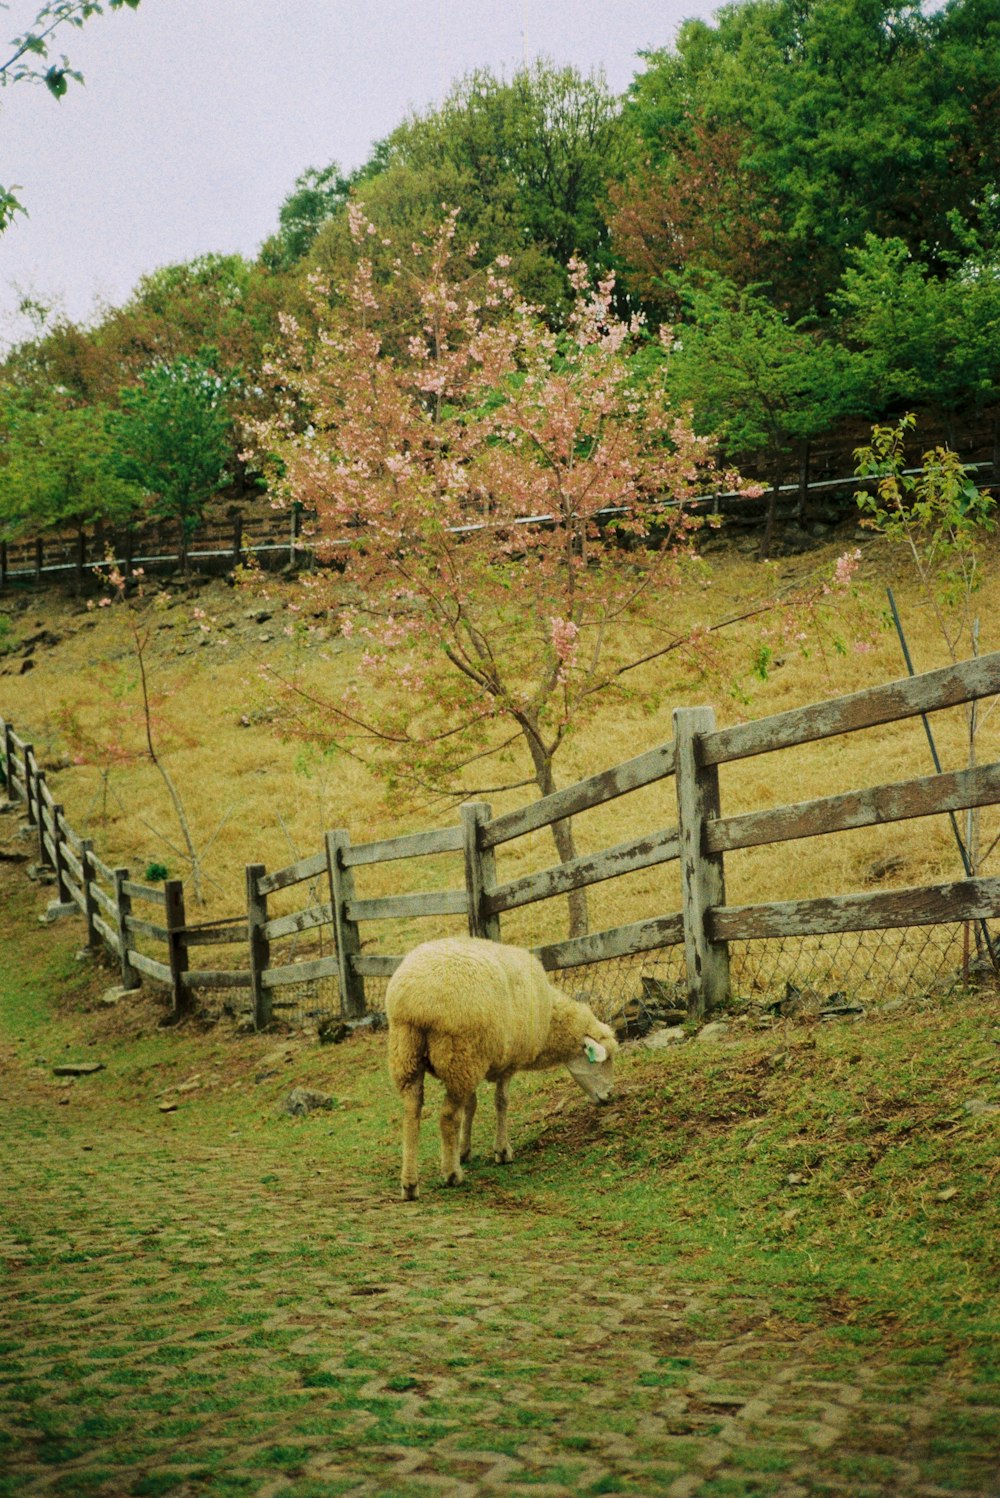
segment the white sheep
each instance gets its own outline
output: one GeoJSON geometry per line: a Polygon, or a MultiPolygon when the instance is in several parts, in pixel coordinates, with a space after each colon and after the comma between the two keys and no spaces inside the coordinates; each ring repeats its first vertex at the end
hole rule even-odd
{"type": "Polygon", "coordinates": [[[496,1083],[496,1161],[503,1164],[513,1159],[507,1135],[508,1088],[512,1073],[564,1064],[590,1098],[603,1104],[611,1096],[613,1057],[619,1046],[612,1030],[585,1004],[572,1000],[551,984],[539,960],[525,950],[478,938],[458,937],[428,941],[410,952],[390,979],[385,999],[389,1028],[389,1069],[404,1103],[402,1197],[410,1201],[418,1196],[418,1142],[426,1072],[439,1079],[447,1095],[440,1118],[442,1170],[447,1185],[459,1185],[463,1178],[461,1163],[469,1159],[477,1087],[484,1079],[496,1083]]]}

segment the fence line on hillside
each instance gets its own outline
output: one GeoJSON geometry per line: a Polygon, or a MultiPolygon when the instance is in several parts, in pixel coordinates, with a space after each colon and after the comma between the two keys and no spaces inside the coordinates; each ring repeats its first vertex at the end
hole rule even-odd
{"type": "MultiPolygon", "coordinates": [[[[205,523],[183,544],[178,525],[161,523],[109,532],[100,526],[90,535],[83,528],[71,536],[36,537],[18,542],[0,540],[0,591],[16,580],[30,580],[37,586],[46,578],[72,574],[81,585],[87,571],[104,564],[116,565],[128,574],[135,568],[177,567],[186,561],[231,570],[250,557],[262,564],[282,560],[290,566],[314,555],[308,530],[312,515],[296,503],[286,512],[276,511],[249,524],[239,512],[224,522],[205,523]],[[246,539],[251,529],[255,539],[246,539]]],[[[850,476],[791,482],[778,485],[777,520],[801,520],[810,496],[832,494],[849,488],[857,491],[872,482],[850,476]]],[[[776,490],[769,488],[756,499],[729,492],[711,492],[689,501],[687,508],[726,516],[754,526],[762,522],[776,490]]],[[[524,516],[523,524],[544,523],[550,516],[524,516]]],[[[971,469],[994,469],[993,463],[966,464],[971,469]]],[[[621,511],[611,508],[602,513],[609,518],[621,511]]],[[[984,489],[1000,487],[997,482],[985,482],[984,489]]],[[[918,474],[920,469],[907,469],[906,474],[918,474]]],[[[462,529],[479,529],[476,522],[462,529]]]]}
{"type": "Polygon", "coordinates": [[[375,922],[464,916],[472,935],[500,941],[506,912],[667,862],[680,864],[681,909],[534,948],[546,969],[557,970],[683,947],[689,1013],[697,1018],[725,1005],[730,996],[730,944],[826,934],[980,922],[1000,918],[1000,879],[976,877],[935,885],[740,906],[725,901],[725,856],[728,852],[1000,803],[1000,761],[763,810],[722,815],[718,771],[726,764],[856,732],[1000,694],[1000,652],[737,726],[717,730],[711,707],[680,708],[674,712],[674,740],[514,811],[493,817],[487,803],[466,803],[458,825],[357,845],[343,828],[326,833],[322,850],[275,871],[255,863],[246,867],[246,913],[205,923],[186,920],[182,880],[167,880],[162,889],[134,881],[126,867],[111,868],[74,832],[46,782],[33,746],[1,719],[2,765],[9,801],[24,804],[39,854],[56,885],[55,915],[79,910],[86,922],[88,946],[105,946],[120,963],[122,987],[134,990],[145,976],[169,987],[176,1015],[187,1013],[200,990],[246,990],[258,1029],[270,1022],[278,993],[284,986],[336,979],[342,1016],[355,1020],[366,1011],[365,979],[391,976],[402,955],[364,953],[361,928],[375,922]],[[676,788],[677,823],[516,879],[497,882],[496,848],[670,777],[676,788]],[[398,892],[370,900],[356,896],[353,872],[361,867],[439,856],[461,859],[461,881],[452,888],[398,892]],[[222,969],[192,966],[193,951],[229,945],[242,946],[247,965],[222,969]],[[332,950],[303,962],[281,953],[282,940],[307,932],[329,939],[332,950]],[[308,903],[291,913],[271,914],[272,895],[310,885],[308,903]],[[153,920],[136,914],[134,903],[156,907],[153,920]],[[330,898],[314,898],[316,880],[330,898]]]}

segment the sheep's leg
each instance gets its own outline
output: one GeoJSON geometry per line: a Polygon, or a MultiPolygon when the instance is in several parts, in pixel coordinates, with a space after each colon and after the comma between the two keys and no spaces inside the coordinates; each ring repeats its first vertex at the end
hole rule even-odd
{"type": "Polygon", "coordinates": [[[403,1156],[401,1178],[402,1200],[415,1200],[418,1196],[418,1150],[420,1125],[424,1094],[424,1079],[422,1074],[401,1089],[404,1111],[403,1134],[403,1156]]]}
{"type": "Polygon", "coordinates": [[[461,1130],[461,1151],[460,1158],[462,1163],[468,1162],[471,1154],[472,1133],[473,1123],[477,1107],[477,1095],[474,1090],[466,1103],[462,1119],[461,1130]]]}
{"type": "Polygon", "coordinates": [[[508,1139],[507,1126],[508,1103],[510,1076],[501,1078],[496,1082],[495,1093],[496,1117],[495,1160],[498,1164],[510,1162],[514,1157],[508,1139]]]}
{"type": "Polygon", "coordinates": [[[461,1131],[468,1104],[468,1099],[447,1094],[440,1118],[441,1148],[441,1163],[446,1185],[459,1185],[464,1178],[460,1160],[461,1131]]]}

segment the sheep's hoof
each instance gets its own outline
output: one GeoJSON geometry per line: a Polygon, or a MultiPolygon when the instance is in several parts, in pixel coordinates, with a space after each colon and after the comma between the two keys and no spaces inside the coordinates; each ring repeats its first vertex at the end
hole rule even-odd
{"type": "Polygon", "coordinates": [[[511,1163],[513,1159],[513,1153],[511,1148],[508,1146],[503,1149],[495,1151],[494,1158],[496,1164],[504,1164],[511,1163]]]}
{"type": "Polygon", "coordinates": [[[418,1199],[419,1188],[417,1183],[404,1183],[402,1187],[401,1198],[404,1201],[413,1201],[418,1199]]]}
{"type": "Polygon", "coordinates": [[[457,1168],[448,1174],[445,1181],[445,1185],[450,1186],[458,1186],[463,1182],[464,1176],[461,1168],[457,1168]]]}

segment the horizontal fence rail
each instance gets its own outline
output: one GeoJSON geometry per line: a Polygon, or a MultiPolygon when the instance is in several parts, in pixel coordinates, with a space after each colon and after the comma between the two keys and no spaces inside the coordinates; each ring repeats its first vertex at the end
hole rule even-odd
{"type": "Polygon", "coordinates": [[[275,871],[253,863],[246,869],[246,912],[212,921],[187,922],[182,881],[169,880],[160,888],[132,879],[128,869],[110,866],[73,830],[48,784],[32,743],[0,718],[0,769],[9,802],[23,808],[39,857],[56,887],[55,913],[80,913],[86,922],[88,946],[107,950],[120,965],[122,988],[136,989],[144,976],[169,987],[177,1016],[190,1010],[195,993],[231,990],[249,997],[258,1029],[268,1025],[281,990],[335,981],[342,1016],[355,1019],[366,1011],[365,980],[391,977],[403,955],[365,952],[360,929],[370,923],[464,917],[471,934],[499,941],[503,914],[669,861],[680,863],[682,909],[533,948],[548,971],[564,970],[683,945],[690,1012],[699,1016],[729,998],[729,943],[925,925],[983,923],[1000,917],[1000,878],[973,877],[936,885],[735,906],[725,900],[725,854],[1000,803],[1000,763],[993,762],[774,807],[722,815],[719,770],[721,766],[1000,695],[1000,652],[734,727],[717,729],[709,708],[677,709],[673,740],[514,811],[494,817],[485,803],[464,804],[459,825],[354,845],[344,829],[326,833],[323,849],[275,871]],[[674,780],[677,823],[514,879],[498,880],[494,850],[665,779],[674,780]],[[355,871],[443,856],[463,877],[452,886],[358,897],[355,871]],[[229,968],[192,966],[192,952],[242,948],[246,963],[229,968]],[[280,913],[268,909],[272,897],[297,898],[305,903],[280,913]],[[299,959],[294,943],[307,935],[313,949],[299,959]]]}
{"type": "MultiPolygon", "coordinates": [[[[250,556],[266,563],[286,561],[293,564],[304,555],[312,557],[329,548],[315,544],[310,533],[316,515],[296,505],[285,511],[249,514],[235,508],[227,518],[204,521],[185,544],[177,524],[162,520],[121,529],[98,525],[91,531],[0,540],[0,590],[10,581],[31,580],[37,583],[63,575],[82,577],[87,569],[107,563],[128,571],[136,567],[177,567],[186,562],[231,569],[250,556]]],[[[749,497],[736,492],[710,491],[687,502],[686,507],[698,512],[729,515],[738,522],[758,525],[772,505],[779,520],[801,520],[812,498],[817,498],[828,512],[830,497],[843,494],[848,502],[856,491],[871,487],[873,479],[861,480],[855,473],[812,477],[809,463],[796,479],[769,486],[759,496],[749,497]]],[[[996,463],[980,461],[966,464],[981,488],[997,489],[996,463]]],[[[540,525],[554,519],[545,513],[521,516],[520,525],[540,525]]],[[[479,531],[489,522],[475,522],[455,528],[456,533],[479,531]]],[[[600,512],[609,520],[625,511],[619,505],[600,512]]],[[[833,514],[841,513],[845,500],[837,500],[833,514]]],[[[907,469],[907,477],[921,472],[917,469],[907,469]]]]}

